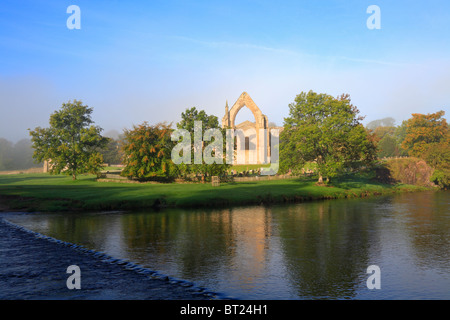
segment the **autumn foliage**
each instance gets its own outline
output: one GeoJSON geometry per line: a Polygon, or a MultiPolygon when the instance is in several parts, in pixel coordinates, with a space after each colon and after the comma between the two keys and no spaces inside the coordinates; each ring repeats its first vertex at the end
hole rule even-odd
{"type": "Polygon", "coordinates": [[[443,142],[447,137],[449,129],[446,121],[447,120],[441,117],[446,113],[442,111],[430,114],[412,114],[412,118],[408,119],[406,126],[406,135],[401,147],[406,150],[407,150],[409,155],[420,157],[424,155],[430,147],[443,142]]]}
{"type": "Polygon", "coordinates": [[[125,142],[123,146],[125,168],[122,172],[122,175],[132,178],[137,178],[141,180],[164,179],[174,177],[176,173],[176,168],[171,159],[171,151],[174,145],[171,139],[171,134],[172,130],[168,124],[164,123],[159,123],[155,125],[149,125],[146,121],[142,124],[134,127],[130,130],[124,130],[125,136],[125,142]]]}
{"type": "Polygon", "coordinates": [[[443,110],[432,114],[412,114],[412,118],[408,119],[406,123],[406,135],[401,147],[408,151],[408,155],[418,157],[423,159],[435,169],[434,173],[431,180],[442,188],[448,188],[450,185],[450,131],[446,119],[442,117],[446,114],[443,110]]]}

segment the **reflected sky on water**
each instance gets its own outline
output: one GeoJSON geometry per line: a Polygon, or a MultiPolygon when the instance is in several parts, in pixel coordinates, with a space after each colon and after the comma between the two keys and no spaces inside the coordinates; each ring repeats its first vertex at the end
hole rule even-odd
{"type": "Polygon", "coordinates": [[[245,299],[450,299],[450,192],[422,192],[365,199],[333,200],[286,205],[244,207],[212,210],[191,210],[169,209],[157,212],[97,213],[57,213],[12,216],[9,220],[46,235],[85,246],[141,265],[171,276],[187,280],[233,297],[245,299]],[[381,270],[381,290],[369,290],[366,285],[367,269],[371,265],[378,265],[381,270]]]}

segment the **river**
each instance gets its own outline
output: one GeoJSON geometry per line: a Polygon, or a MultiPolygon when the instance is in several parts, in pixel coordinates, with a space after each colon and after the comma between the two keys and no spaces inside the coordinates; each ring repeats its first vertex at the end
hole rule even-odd
{"type": "Polygon", "coordinates": [[[206,210],[165,209],[158,212],[145,212],[45,213],[10,216],[8,220],[32,230],[58,239],[74,243],[121,258],[170,276],[187,280],[234,298],[255,300],[330,299],[450,299],[450,191],[409,193],[360,199],[332,200],[285,205],[259,206],[206,210]],[[366,281],[374,276],[381,288],[369,289],[366,281]],[[379,272],[368,274],[368,266],[379,266],[379,272]]]}

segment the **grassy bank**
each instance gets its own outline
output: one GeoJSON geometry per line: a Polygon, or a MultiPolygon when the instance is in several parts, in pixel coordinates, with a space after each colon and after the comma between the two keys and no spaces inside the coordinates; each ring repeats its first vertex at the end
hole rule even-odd
{"type": "Polygon", "coordinates": [[[232,183],[223,183],[218,187],[213,187],[209,184],[153,184],[149,183],[133,184],[114,182],[97,182],[94,176],[80,176],[78,180],[72,181],[70,177],[61,175],[53,176],[46,174],[17,174],[0,176],[0,201],[3,205],[3,209],[30,211],[98,210],[118,210],[167,206],[182,207],[225,206],[295,202],[324,199],[364,197],[368,196],[425,190],[427,188],[401,184],[395,185],[380,184],[361,177],[350,177],[342,178],[334,182],[332,186],[317,186],[314,179],[294,179],[259,181],[232,183]]]}

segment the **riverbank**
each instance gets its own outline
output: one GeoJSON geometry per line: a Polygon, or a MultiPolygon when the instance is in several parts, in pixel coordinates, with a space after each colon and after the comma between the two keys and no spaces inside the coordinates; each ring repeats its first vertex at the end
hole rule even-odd
{"type": "Polygon", "coordinates": [[[383,184],[362,176],[353,176],[341,177],[328,186],[318,186],[315,179],[309,178],[297,178],[281,180],[272,180],[231,183],[221,183],[219,187],[214,187],[209,183],[179,184],[175,183],[169,184],[159,183],[155,184],[139,183],[132,184],[115,182],[98,182],[93,175],[79,176],[77,181],[72,181],[70,177],[62,175],[32,174],[0,175],[0,210],[7,211],[19,210],[28,212],[114,210],[125,210],[149,208],[176,207],[182,208],[203,207],[226,207],[244,205],[253,205],[301,202],[315,200],[352,198],[429,190],[431,188],[401,184],[383,184]]]}

